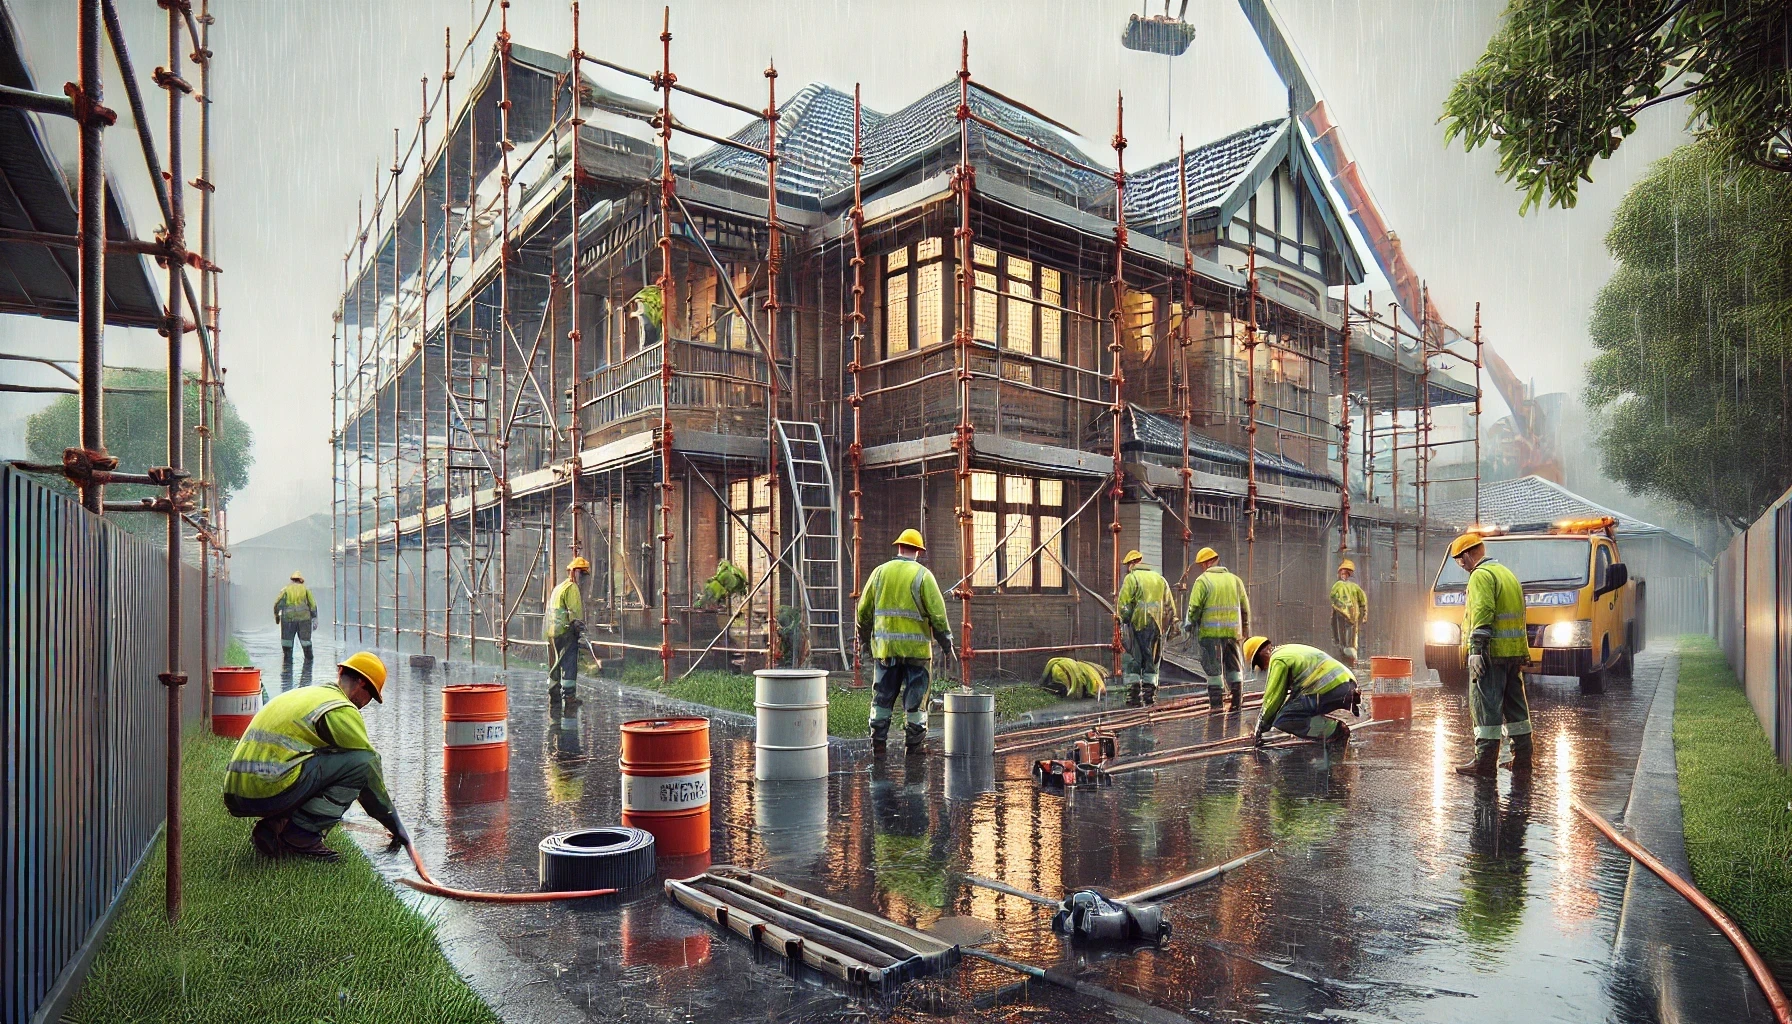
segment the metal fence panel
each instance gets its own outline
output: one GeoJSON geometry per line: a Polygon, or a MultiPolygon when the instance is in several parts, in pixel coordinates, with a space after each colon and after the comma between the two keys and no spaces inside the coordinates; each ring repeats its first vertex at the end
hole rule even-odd
{"type": "MultiPolygon", "coordinates": [[[[0,847],[5,854],[0,900],[0,1024],[29,1021],[75,960],[155,837],[164,816],[166,694],[157,677],[166,667],[166,553],[154,540],[129,533],[9,467],[0,467],[0,686],[0,847]]],[[[201,697],[197,674],[197,569],[185,567],[193,585],[184,630],[193,639],[183,711],[188,723],[197,723],[201,697]]]]}
{"type": "Polygon", "coordinates": [[[1646,580],[1646,606],[1644,610],[1644,621],[1648,638],[1669,638],[1687,634],[1705,634],[1709,629],[1711,577],[1705,576],[1665,577],[1653,576],[1646,580]]]}

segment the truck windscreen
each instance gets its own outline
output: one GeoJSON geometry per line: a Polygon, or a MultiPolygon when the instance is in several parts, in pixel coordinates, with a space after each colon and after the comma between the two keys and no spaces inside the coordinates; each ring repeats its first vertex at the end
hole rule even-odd
{"type": "MultiPolygon", "coordinates": [[[[1547,586],[1565,589],[1585,586],[1588,576],[1591,543],[1586,537],[1497,538],[1486,539],[1487,557],[1496,560],[1511,570],[1525,587],[1547,586]]],[[[1468,574],[1452,559],[1445,559],[1435,582],[1435,589],[1460,589],[1466,586],[1468,574]]]]}

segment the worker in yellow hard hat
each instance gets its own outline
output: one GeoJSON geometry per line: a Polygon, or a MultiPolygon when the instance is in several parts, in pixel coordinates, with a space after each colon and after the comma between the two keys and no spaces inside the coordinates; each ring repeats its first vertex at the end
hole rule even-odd
{"type": "Polygon", "coordinates": [[[585,627],[580,586],[591,571],[591,563],[582,556],[575,556],[566,565],[566,578],[557,585],[546,601],[543,618],[543,635],[549,646],[549,696],[551,705],[564,702],[564,708],[577,709],[577,678],[580,643],[585,627]]]}
{"type": "Polygon", "coordinates": [[[874,660],[874,691],[869,723],[875,750],[884,748],[895,703],[900,693],[905,711],[905,746],[911,754],[925,748],[927,715],[924,705],[931,683],[930,674],[934,642],[940,643],[951,658],[957,656],[942,594],[933,574],[917,560],[926,549],[921,534],[913,528],[904,530],[893,543],[897,556],[876,567],[865,581],[856,611],[857,640],[861,649],[869,648],[874,660]]]}
{"type": "Polygon", "coordinates": [[[1243,656],[1253,671],[1263,671],[1267,676],[1261,712],[1255,732],[1256,744],[1261,745],[1270,729],[1278,729],[1291,735],[1342,745],[1348,739],[1349,727],[1327,713],[1339,710],[1361,711],[1353,670],[1316,647],[1298,644],[1272,645],[1266,637],[1256,635],[1244,642],[1243,656]]]}
{"type": "Polygon", "coordinates": [[[333,683],[299,687],[276,696],[254,716],[232,754],[225,777],[223,801],[232,816],[259,818],[251,833],[255,848],[267,856],[292,856],[335,862],[340,855],[324,846],[323,838],[357,799],[367,813],[386,827],[396,841],[409,844],[409,836],[392,803],[383,778],[380,759],[370,743],[361,710],[370,702],[381,701],[388,671],[374,653],[362,651],[340,662],[338,677],[333,683]]]}
{"type": "Polygon", "coordinates": [[[1200,647],[1210,706],[1215,712],[1223,706],[1226,689],[1230,694],[1231,711],[1236,712],[1242,708],[1242,680],[1244,663],[1239,646],[1250,631],[1250,604],[1244,581],[1219,564],[1219,554],[1210,547],[1204,547],[1195,555],[1202,572],[1191,588],[1183,627],[1194,632],[1200,647]]]}
{"type": "Polygon", "coordinates": [[[1353,580],[1356,566],[1350,558],[1340,560],[1336,580],[1331,586],[1329,596],[1332,612],[1332,631],[1334,642],[1346,663],[1357,663],[1360,634],[1368,613],[1368,601],[1365,590],[1353,580]]]}
{"type": "Polygon", "coordinates": [[[1154,704],[1164,640],[1179,628],[1176,604],[1168,582],[1163,576],[1147,566],[1141,551],[1131,550],[1123,558],[1128,572],[1118,594],[1117,611],[1125,651],[1124,678],[1128,688],[1126,703],[1129,707],[1154,704]]]}
{"type": "Polygon", "coordinates": [[[318,616],[316,601],[306,585],[302,573],[296,570],[289,575],[290,582],[277,595],[273,608],[276,623],[280,626],[284,670],[291,670],[294,638],[298,639],[303,649],[304,661],[308,667],[314,658],[311,635],[314,623],[318,616]]]}
{"type": "Polygon", "coordinates": [[[1476,741],[1475,758],[1455,767],[1458,774],[1495,777],[1502,733],[1511,739],[1512,759],[1504,765],[1519,774],[1530,772],[1532,763],[1532,730],[1522,672],[1529,656],[1522,585],[1510,569],[1488,557],[1481,535],[1467,532],[1452,541],[1448,554],[1468,573],[1462,631],[1469,678],[1471,719],[1476,741]]]}

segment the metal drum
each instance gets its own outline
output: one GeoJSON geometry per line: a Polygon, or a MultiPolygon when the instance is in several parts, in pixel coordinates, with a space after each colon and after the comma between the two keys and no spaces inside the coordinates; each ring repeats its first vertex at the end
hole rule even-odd
{"type": "Polygon", "coordinates": [[[756,721],[754,778],[761,780],[823,779],[828,773],[827,726],[827,673],[818,669],[761,669],[754,672],[756,721]]]}
{"type": "Polygon", "coordinates": [[[212,671],[212,730],[217,735],[240,740],[254,716],[261,708],[261,683],[260,670],[252,667],[215,667],[212,671]]]}
{"type": "Polygon", "coordinates": [[[1371,684],[1369,693],[1372,717],[1376,719],[1410,719],[1412,715],[1412,660],[1404,657],[1374,656],[1371,660],[1371,684]]]}
{"type": "Polygon", "coordinates": [[[994,753],[994,694],[959,691],[947,691],[944,695],[944,715],[943,720],[945,753],[949,755],[992,757],[994,753]]]}
{"type": "Polygon", "coordinates": [[[664,858],[679,858],[710,852],[710,722],[704,718],[672,718],[628,721],[622,725],[621,762],[622,823],[654,834],[658,854],[664,858]]]}
{"type": "Polygon", "coordinates": [[[443,722],[444,771],[451,774],[484,775],[507,772],[509,756],[507,724],[508,709],[506,686],[496,683],[450,685],[442,690],[443,722]]]}

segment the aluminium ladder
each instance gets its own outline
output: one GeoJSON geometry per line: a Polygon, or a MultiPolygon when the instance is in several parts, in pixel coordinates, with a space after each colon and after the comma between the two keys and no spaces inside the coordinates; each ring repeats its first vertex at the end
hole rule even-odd
{"type": "Polygon", "coordinates": [[[775,424],[787,478],[795,504],[794,526],[797,534],[798,576],[811,656],[824,653],[839,659],[841,669],[850,668],[851,660],[846,651],[841,580],[841,556],[838,497],[820,426],[813,422],[778,420],[775,424]]]}

